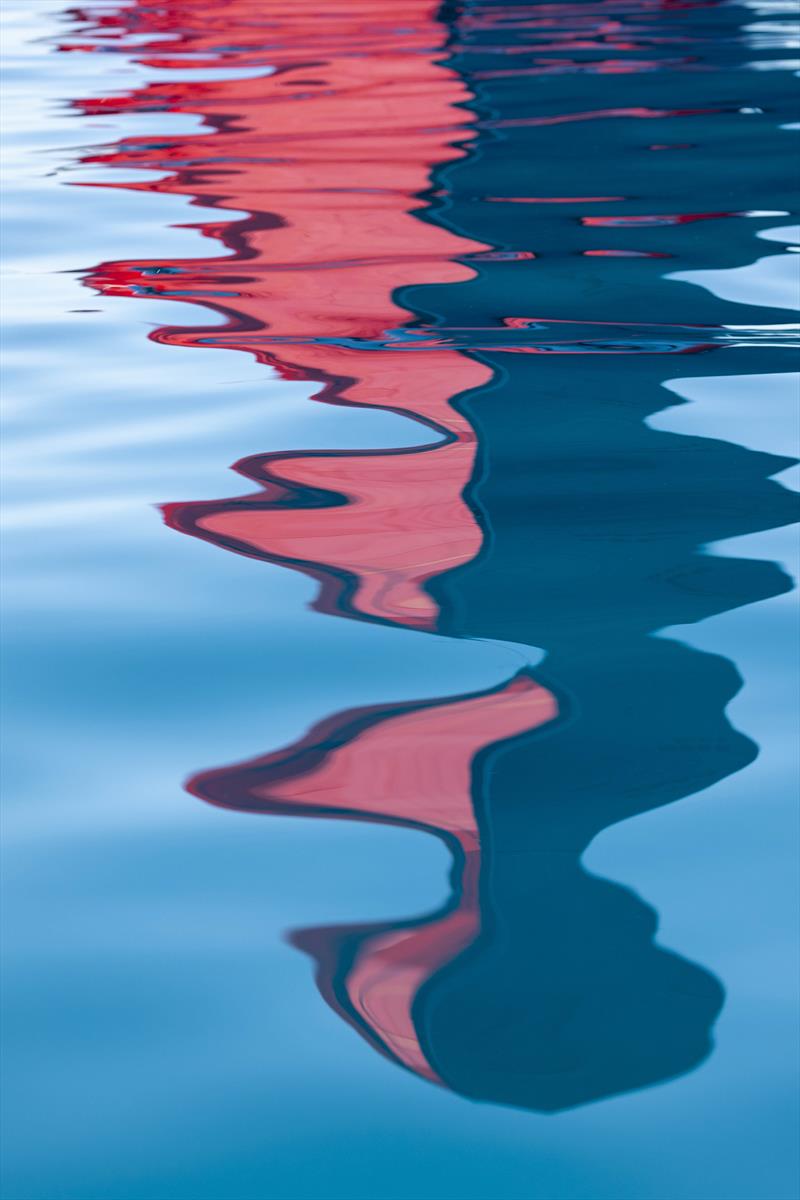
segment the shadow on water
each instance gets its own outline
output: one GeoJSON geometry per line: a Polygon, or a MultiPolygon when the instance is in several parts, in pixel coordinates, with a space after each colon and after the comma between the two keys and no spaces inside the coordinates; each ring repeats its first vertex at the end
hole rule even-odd
{"type": "MultiPolygon", "coordinates": [[[[291,747],[193,776],[191,792],[226,809],[400,823],[439,835],[453,851],[452,900],[423,920],[300,931],[292,939],[316,958],[322,994],[374,1047],[399,1064],[462,1095],[550,1113],[664,1081],[696,1067],[706,1056],[724,992],[712,974],[655,943],[656,915],[635,893],[586,872],[580,856],[606,827],[701,791],[748,765],[757,750],[724,713],[742,683],[732,663],[655,634],[785,592],[790,582],[776,565],[709,553],[710,544],[791,522],[795,498],[771,478],[790,461],[719,441],[654,431],[646,418],[675,400],[661,385],[678,374],[718,376],[786,370],[780,344],[786,312],[719,300],[700,287],[663,279],[665,258],[682,268],[735,268],[753,260],[748,231],[774,222],[776,180],[742,181],[741,154],[772,162],[774,129],[750,113],[782,102],[778,72],[743,73],[742,9],[629,0],[599,4],[455,5],[439,12],[409,0],[403,30],[354,4],[324,7],[312,34],[278,21],[263,52],[250,0],[226,9],[229,44],[223,49],[177,0],[165,7],[181,44],[232,65],[277,61],[270,81],[142,89],[124,103],[201,113],[213,133],[151,145],[135,139],[89,161],[166,169],[166,180],[140,187],[190,195],[207,206],[246,208],[249,220],[203,227],[233,252],[223,259],[102,264],[87,279],[102,292],[193,300],[223,314],[225,327],[155,331],[160,342],[247,350],[288,377],[321,381],[323,401],[383,407],[414,416],[437,440],[410,450],[253,455],[238,468],[262,490],[239,499],[166,505],[170,525],[227,549],[302,569],[323,582],[317,606],[331,613],[462,638],[496,639],[545,649],[544,663],[482,693],[335,713],[291,747]],[[328,87],[299,117],[278,89],[328,87]],[[286,218],[256,208],[268,196],[286,218]],[[236,297],[219,305],[209,283],[236,297]]],[[[153,31],[153,10],[137,5],[112,19],[140,35],[153,31]]]]}

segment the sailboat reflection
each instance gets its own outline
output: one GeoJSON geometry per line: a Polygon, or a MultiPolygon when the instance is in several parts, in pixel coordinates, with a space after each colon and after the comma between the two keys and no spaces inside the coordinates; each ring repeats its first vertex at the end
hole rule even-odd
{"type": "MultiPolygon", "coordinates": [[[[192,793],[226,809],[399,823],[434,833],[454,852],[453,899],[425,920],[303,931],[293,939],[317,959],[319,985],[328,1002],[383,1054],[461,1095],[550,1112],[660,1082],[692,1069],[706,1056],[723,989],[709,973],[656,944],[656,914],[631,891],[587,873],[580,856],[601,829],[708,787],[749,763],[757,751],[724,715],[741,682],[731,663],[654,634],[781,592],[789,582],[775,565],[708,554],[712,542],[788,523],[796,514],[791,495],[770,479],[788,461],[715,441],[656,432],[645,419],[671,401],[661,385],[675,375],[675,354],[695,375],[777,370],[774,351],[758,348],[758,310],[739,310],[661,279],[658,259],[679,254],[698,224],[669,219],[591,221],[584,209],[647,195],[653,156],[631,153],[631,125],[662,121],[661,144],[714,107],[669,108],[661,76],[687,64],[636,56],[680,19],[682,42],[691,41],[695,12],[642,0],[586,5],[444,7],[408,0],[389,16],[369,0],[264,9],[256,0],[207,1],[201,26],[190,0],[106,12],[88,33],[158,70],[167,67],[276,65],[268,78],[150,84],[113,102],[125,110],[164,108],[201,115],[208,133],[122,141],[87,161],[164,171],[159,180],[115,185],[184,194],[207,206],[246,210],[249,218],[201,226],[231,252],[222,258],[101,263],[86,281],[106,293],[190,300],[223,315],[224,326],[158,329],[151,336],[165,344],[248,351],[286,377],[319,381],[324,402],[390,408],[417,420],[436,440],[411,450],[255,454],[237,466],[261,490],[237,498],[165,505],[169,525],[223,548],[304,571],[322,582],[317,606],[331,614],[464,638],[498,639],[546,648],[545,663],[483,693],[334,714],[293,746],[191,778],[192,793]],[[584,186],[585,161],[597,155],[595,128],[604,129],[603,166],[614,160],[615,187],[584,186]],[[752,345],[736,350],[724,326],[750,321],[752,345]],[[537,153],[553,166],[547,188],[536,188],[537,153]],[[629,53],[630,72],[597,52],[629,53]],[[569,97],[575,73],[582,74],[580,110],[569,97]],[[533,103],[525,79],[547,76],[533,103]],[[588,244],[598,226],[614,246],[588,244]]],[[[738,265],[742,251],[719,220],[701,224],[715,266],[738,265]]],[[[714,45],[702,43],[702,13],[695,48],[713,66],[714,45]]]]}
{"type": "Polygon", "coordinates": [[[697,1065],[707,1053],[723,990],[712,975],[655,944],[656,914],[629,890],[590,875],[580,864],[584,848],[607,826],[705,789],[751,762],[757,750],[724,716],[741,682],[730,662],[651,633],[667,625],[688,623],[786,590],[790,581],[772,564],[703,554],[698,546],[793,519],[792,496],[768,478],[788,461],[718,442],[655,432],[641,421],[647,410],[664,405],[663,365],[650,357],[637,360],[635,400],[614,412],[618,372],[593,367],[591,390],[572,392],[561,363],[515,359],[503,382],[468,403],[487,460],[472,496],[490,536],[480,557],[428,584],[440,607],[437,629],[456,636],[495,637],[547,646],[543,667],[479,697],[341,714],[282,752],[194,777],[189,789],[206,800],[239,810],[400,822],[437,833],[449,842],[456,856],[453,901],[424,922],[303,932],[293,939],[317,958],[324,997],[375,1045],[415,1071],[466,1095],[550,1112],[668,1079],[697,1065]],[[533,394],[537,402],[536,445],[517,436],[533,394]],[[607,457],[595,457],[603,438],[615,442],[607,457]]]}

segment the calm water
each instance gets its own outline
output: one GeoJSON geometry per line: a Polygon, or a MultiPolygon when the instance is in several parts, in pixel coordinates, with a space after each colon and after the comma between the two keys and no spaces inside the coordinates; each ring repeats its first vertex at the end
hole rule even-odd
{"type": "Polygon", "coordinates": [[[66,10],[57,0],[3,0],[6,60],[6,448],[5,1200],[797,1200],[794,573],[798,377],[790,337],[798,295],[794,4],[610,0],[563,4],[349,0],[105,0],[66,10]]]}

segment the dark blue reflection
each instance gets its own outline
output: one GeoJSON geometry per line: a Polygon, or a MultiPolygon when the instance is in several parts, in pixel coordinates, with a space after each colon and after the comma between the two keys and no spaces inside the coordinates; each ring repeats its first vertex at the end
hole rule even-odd
{"type": "MultiPolygon", "coordinates": [[[[676,374],[717,376],[788,370],[785,350],[749,348],[698,351],[681,362],[654,353],[594,356],[478,353],[496,372],[491,385],[456,402],[478,430],[482,456],[469,495],[487,535],[481,556],[429,585],[444,614],[441,629],[455,636],[505,639],[547,648],[547,658],[537,676],[560,697],[562,720],[488,753],[475,771],[475,803],[482,834],[482,934],[461,956],[427,981],[414,1005],[415,1022],[429,1061],[446,1084],[465,1095],[549,1112],[664,1080],[695,1067],[706,1054],[723,989],[705,970],[655,945],[656,915],[637,895],[585,872],[579,858],[591,839],[607,826],[705,789],[751,762],[758,749],[726,719],[725,708],[742,683],[732,663],[652,634],[776,595],[791,583],[772,563],[716,556],[704,548],[717,541],[785,524],[797,518],[797,498],[769,478],[791,461],[717,441],[656,432],[645,425],[648,415],[675,401],[660,386],[676,374]]],[[[790,207],[791,197],[767,166],[759,184],[742,162],[781,163],[783,148],[774,122],[734,112],[752,101],[771,111],[786,103],[780,73],[763,72],[744,93],[741,73],[727,67],[742,11],[732,6],[683,6],[682,33],[702,39],[715,70],[687,75],[684,107],[716,114],[674,115],[677,76],[666,71],[616,77],[614,105],[662,111],[662,117],[514,126],[541,113],[609,108],[608,78],[589,69],[598,52],[575,51],[575,72],[531,78],[533,51],[493,77],[511,17],[498,4],[452,8],[454,62],[478,97],[475,109],[495,127],[481,134],[469,158],[440,172],[440,198],[423,215],[506,251],[533,251],[538,258],[475,262],[475,282],[402,292],[427,326],[500,328],[509,316],[616,322],[607,332],[624,342],[626,323],[771,326],[791,320],[789,312],[721,301],[699,287],[664,280],[659,259],[575,256],[593,248],[649,252],[720,268],[740,266],[758,256],[742,236],[743,220],[760,229],[771,217],[735,217],[628,227],[582,224],[588,213],[646,213],[637,196],[658,193],[667,212],[713,211],[760,191],[764,211],[790,207]],[[476,200],[489,180],[495,197],[576,197],[602,189],[629,198],[625,204],[526,204],[476,200]],[[688,143],[667,154],[646,151],[648,144],[688,143]]],[[[515,8],[516,19],[548,14],[548,5],[515,8]]]]}
{"type": "MultiPolygon", "coordinates": [[[[704,286],[665,278],[665,260],[674,259],[681,271],[742,268],[759,256],[753,235],[787,213],[791,200],[779,178],[742,172],[742,161],[780,163],[781,72],[742,70],[742,9],[712,4],[517,5],[474,3],[442,9],[451,37],[449,62],[475,98],[465,157],[437,170],[416,216],[491,248],[464,256],[476,274],[472,281],[401,288],[395,299],[415,317],[408,326],[363,336],[270,333],[264,321],[249,327],[247,346],[265,355],[282,346],[325,347],[415,363],[405,384],[421,384],[426,353],[444,348],[490,367],[490,382],[452,401],[478,435],[477,465],[465,497],[484,535],[480,553],[453,555],[460,565],[429,580],[431,621],[418,626],[457,638],[493,639],[546,650],[543,666],[487,693],[335,714],[295,745],[241,765],[202,772],[189,787],[224,808],[400,822],[443,835],[456,853],[452,900],[422,921],[301,932],[294,939],[318,958],[320,988],[334,1008],[391,1059],[466,1096],[548,1112],[666,1081],[695,1067],[707,1054],[724,990],[707,971],[656,944],[656,914],[631,891],[588,874],[580,857],[602,829],[706,789],[752,762],[758,749],[725,716],[742,681],[732,663],[656,634],[777,595],[791,584],[777,565],[710,553],[714,543],[787,524],[797,517],[797,498],[772,479],[792,460],[709,439],[658,432],[646,420],[675,400],[663,385],[679,375],[717,377],[787,371],[786,310],[721,299],[704,286]],[[429,765],[430,797],[408,769],[408,760],[423,759],[435,735],[453,754],[429,765]],[[531,718],[515,723],[524,694],[531,718]]],[[[171,505],[174,527],[269,561],[291,562],[325,581],[334,567],[274,549],[276,538],[253,514],[333,508],[337,495],[308,481],[275,490],[266,455],[239,466],[266,490],[234,501],[171,505]]],[[[354,575],[341,568],[345,588],[324,590],[319,606],[339,615],[413,625],[414,608],[360,607],[352,599],[354,575]]],[[[386,529],[372,515],[359,528],[379,548],[386,529]]],[[[414,478],[398,481],[392,504],[401,512],[414,478]]],[[[226,331],[203,338],[203,344],[228,344],[226,331]]]]}

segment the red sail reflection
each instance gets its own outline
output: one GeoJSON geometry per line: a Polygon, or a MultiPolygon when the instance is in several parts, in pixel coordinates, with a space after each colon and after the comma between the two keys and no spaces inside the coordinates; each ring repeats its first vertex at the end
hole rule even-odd
{"type": "MultiPolygon", "coordinates": [[[[491,370],[454,349],[434,348],[419,356],[353,348],[343,342],[377,342],[412,316],[392,299],[403,285],[467,280],[473,271],[455,258],[487,248],[415,218],[433,166],[460,156],[472,114],[455,106],[469,98],[459,77],[438,62],[446,39],[431,2],[406,0],[390,11],[370,0],[326,0],[279,9],[249,0],[169,0],[156,8],[143,3],[98,17],[68,49],[119,49],[154,69],[274,66],[258,78],[152,83],[118,99],[82,101],[84,112],[165,110],[199,115],[212,132],[165,138],[156,144],[134,136],[85,161],[164,171],[157,181],[109,185],[189,196],[204,207],[247,211],[249,218],[203,223],[200,232],[228,247],[226,257],[108,262],[96,267],[86,281],[103,293],[194,301],[223,316],[226,324],[203,328],[162,327],[149,335],[161,343],[246,350],[287,378],[320,382],[322,401],[382,408],[409,415],[437,435],[421,448],[361,452],[269,453],[251,456],[235,469],[261,486],[258,493],[224,500],[164,505],[169,525],[233,551],[296,567],[322,581],[319,608],[431,631],[439,616],[425,580],[473,558],[482,544],[479,526],[461,495],[473,472],[476,446],[473,429],[452,407],[451,397],[488,381],[491,370]]],[[[294,939],[318,959],[320,987],[331,1004],[379,1050],[427,1079],[438,1082],[415,1033],[411,1007],[422,984],[474,940],[479,931],[480,838],[472,801],[472,768],[478,752],[555,718],[556,700],[525,671],[498,689],[446,700],[355,710],[330,717],[296,745],[241,765],[201,773],[188,782],[189,791],[218,805],[241,810],[387,822],[427,830],[444,839],[455,853],[459,878],[451,905],[423,922],[303,932],[294,939]],[[343,980],[341,943],[359,943],[343,980]]]]}
{"type": "Polygon", "coordinates": [[[480,837],[472,801],[472,769],[476,755],[485,748],[553,720],[557,714],[555,698],[525,671],[497,690],[425,704],[402,704],[347,712],[321,723],[297,744],[249,762],[196,775],[187,786],[192,793],[217,805],[241,811],[352,819],[405,825],[438,834],[455,850],[460,873],[453,904],[420,924],[307,930],[293,939],[319,960],[318,982],[325,998],[378,1049],[433,1082],[441,1082],[427,1061],[413,1024],[412,1005],[421,985],[477,938],[480,927],[479,895],[480,837]],[[342,979],[339,964],[350,959],[339,951],[346,941],[358,947],[342,979]]]}
{"type": "Polygon", "coordinates": [[[456,105],[468,97],[460,77],[439,63],[446,36],[428,0],[407,0],[391,9],[370,0],[267,6],[260,0],[211,0],[199,10],[194,0],[171,0],[155,8],[140,3],[100,18],[93,30],[97,46],[109,40],[150,68],[275,67],[274,73],[246,79],[151,83],[121,98],[82,101],[84,112],[154,109],[196,114],[212,132],[152,141],[134,136],[85,161],[166,171],[159,181],[110,185],[190,196],[201,205],[248,212],[250,219],[203,224],[200,231],[231,249],[224,258],[103,263],[87,279],[104,294],[145,295],[199,302],[227,318],[213,329],[161,328],[151,335],[156,341],[198,347],[216,346],[249,351],[288,378],[321,382],[321,400],[388,409],[409,415],[438,433],[437,442],[414,451],[263,456],[239,467],[263,492],[233,500],[166,505],[165,517],[173,527],[233,550],[294,566],[324,581],[319,606],[426,630],[434,627],[438,610],[423,586],[434,574],[472,559],[482,543],[480,531],[461,494],[471,475],[476,451],[473,430],[448,402],[453,395],[486,382],[490,370],[450,349],[428,352],[422,361],[379,349],[366,354],[340,342],[377,340],[410,317],[391,297],[402,285],[467,280],[474,272],[454,258],[486,247],[414,218],[433,166],[460,156],[472,115],[456,105]],[[290,342],[286,357],[258,344],[258,333],[267,330],[271,342],[290,342]],[[126,50],[126,36],[135,34],[137,46],[126,50]]]}

